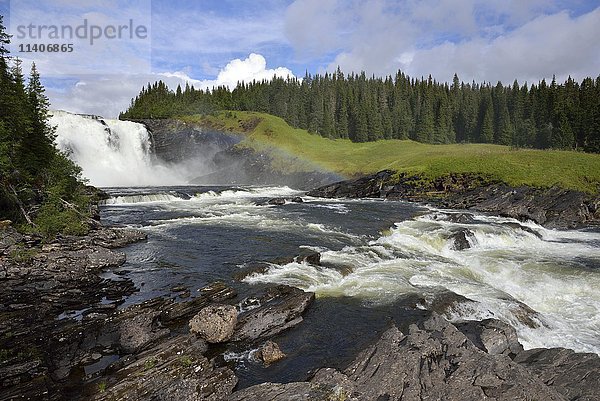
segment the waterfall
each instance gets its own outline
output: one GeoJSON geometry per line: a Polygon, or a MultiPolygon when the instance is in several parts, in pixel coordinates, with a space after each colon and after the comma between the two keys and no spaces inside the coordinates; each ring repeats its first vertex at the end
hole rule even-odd
{"type": "Polygon", "coordinates": [[[178,185],[187,184],[184,170],[175,166],[167,166],[158,162],[151,153],[151,146],[150,135],[146,128],[141,124],[92,116],[77,115],[62,111],[51,111],[50,124],[56,127],[56,144],[59,149],[67,153],[70,158],[81,167],[83,176],[89,180],[90,184],[101,187],[178,185]]]}

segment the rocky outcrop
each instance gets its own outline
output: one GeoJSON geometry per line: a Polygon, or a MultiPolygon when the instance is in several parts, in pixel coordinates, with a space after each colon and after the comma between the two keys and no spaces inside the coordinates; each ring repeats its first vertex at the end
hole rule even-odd
{"type": "Polygon", "coordinates": [[[469,209],[524,220],[531,220],[539,224],[553,228],[574,228],[594,224],[600,224],[600,200],[599,196],[572,190],[561,189],[556,187],[545,189],[523,186],[514,188],[475,174],[452,174],[434,179],[429,179],[403,173],[397,174],[389,169],[363,178],[330,184],[310,191],[307,195],[330,198],[378,198],[414,201],[431,203],[441,207],[455,209],[469,209]]]}
{"type": "Polygon", "coordinates": [[[408,334],[403,334],[394,326],[384,333],[376,344],[364,350],[344,372],[328,369],[319,370],[310,382],[282,384],[268,383],[247,388],[232,395],[228,400],[324,400],[331,399],[354,400],[421,400],[425,399],[446,400],[565,400],[564,396],[554,388],[548,386],[534,374],[505,355],[487,353],[475,346],[461,331],[439,316],[434,316],[418,325],[411,325],[408,334]]]}
{"type": "Polygon", "coordinates": [[[557,188],[541,189],[523,186],[515,188],[502,184],[494,184],[477,188],[461,193],[452,193],[445,199],[438,201],[441,206],[449,208],[466,208],[484,212],[488,212],[521,220],[531,220],[539,224],[552,228],[573,228],[600,223],[600,198],[581,192],[557,188]]]}
{"type": "Polygon", "coordinates": [[[202,156],[208,161],[217,153],[234,145],[240,141],[241,137],[236,135],[203,128],[195,124],[189,123],[175,119],[145,119],[135,121],[142,124],[151,132],[152,152],[161,160],[168,163],[178,163],[193,159],[202,156]]]}
{"type": "Polygon", "coordinates": [[[578,353],[564,348],[555,348],[553,349],[534,349],[521,352],[515,357],[514,361],[524,366],[546,384],[564,396],[568,400],[587,401],[600,400],[600,358],[595,354],[578,353]]]}
{"type": "Polygon", "coordinates": [[[88,389],[92,400],[144,400],[148,399],[166,401],[190,400],[217,401],[225,399],[232,391],[237,383],[237,379],[232,371],[226,367],[217,368],[203,355],[207,349],[206,344],[191,334],[173,337],[157,346],[137,356],[132,362],[121,367],[117,365],[108,368],[114,370],[113,376],[107,380],[103,378],[95,381],[88,389]]]}
{"type": "Polygon", "coordinates": [[[385,170],[378,173],[364,177],[352,180],[343,181],[320,187],[312,190],[307,193],[308,196],[330,198],[377,198],[384,197],[386,191],[386,187],[392,180],[395,172],[391,170],[385,170]]]}
{"type": "MultiPolygon", "coordinates": [[[[264,149],[259,152],[249,147],[235,146],[243,139],[243,135],[226,131],[225,127],[204,125],[173,119],[146,119],[134,121],[146,126],[151,135],[153,154],[161,161],[168,164],[176,164],[183,163],[198,171],[198,176],[190,180],[192,184],[205,185],[287,185],[295,188],[308,189],[343,179],[339,175],[324,171],[316,167],[307,166],[305,161],[289,156],[284,156],[281,151],[264,149]],[[290,166],[289,171],[281,171],[281,162],[290,166]],[[298,165],[307,167],[299,170],[298,165]],[[277,163],[277,168],[273,167],[277,163]]],[[[245,132],[252,131],[260,121],[255,120],[240,128],[245,132]]]]}

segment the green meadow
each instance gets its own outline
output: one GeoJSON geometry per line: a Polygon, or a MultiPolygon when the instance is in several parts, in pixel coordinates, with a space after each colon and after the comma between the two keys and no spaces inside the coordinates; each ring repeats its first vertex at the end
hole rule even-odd
{"type": "Polygon", "coordinates": [[[382,140],[374,142],[356,143],[341,139],[328,139],[301,129],[296,129],[288,125],[283,119],[264,113],[234,111],[205,116],[186,116],[180,118],[190,123],[196,123],[216,129],[245,135],[242,142],[236,146],[247,147],[272,154],[274,158],[274,167],[286,170],[308,170],[317,167],[351,177],[375,172],[385,169],[418,174],[429,179],[453,173],[477,173],[513,186],[526,185],[537,187],[547,187],[556,186],[588,192],[598,192],[600,181],[600,155],[571,151],[515,149],[506,146],[483,144],[461,144],[439,145],[424,144],[409,140],[382,140]]]}

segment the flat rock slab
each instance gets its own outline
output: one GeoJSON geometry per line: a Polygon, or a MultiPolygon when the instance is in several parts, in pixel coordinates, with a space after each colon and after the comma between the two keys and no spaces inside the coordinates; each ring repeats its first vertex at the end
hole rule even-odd
{"type": "Polygon", "coordinates": [[[282,285],[269,288],[264,296],[260,299],[261,306],[242,314],[238,318],[238,323],[232,338],[233,341],[256,341],[260,339],[265,339],[289,328],[293,327],[303,321],[302,314],[314,300],[314,293],[309,292],[305,292],[299,289],[282,285]]]}
{"type": "Polygon", "coordinates": [[[100,380],[87,391],[92,393],[90,398],[97,401],[120,400],[201,401],[216,401],[225,399],[232,391],[237,383],[237,379],[232,371],[227,368],[215,368],[207,358],[202,355],[206,350],[206,344],[192,335],[176,336],[139,355],[134,362],[121,368],[108,380],[100,380]]]}

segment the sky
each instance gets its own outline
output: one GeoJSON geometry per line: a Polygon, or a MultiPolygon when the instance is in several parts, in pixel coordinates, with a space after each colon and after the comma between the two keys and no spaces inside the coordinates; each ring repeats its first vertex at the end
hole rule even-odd
{"type": "Polygon", "coordinates": [[[39,69],[53,108],[114,118],[127,107],[143,85],[161,79],[174,89],[178,84],[206,88],[216,85],[235,86],[238,81],[320,73],[340,68],[346,73],[363,71],[380,77],[402,71],[413,77],[433,77],[439,81],[451,81],[455,73],[465,82],[473,81],[510,84],[514,81],[533,83],[555,76],[560,82],[570,76],[577,80],[600,76],[600,0],[212,0],[0,0],[0,14],[4,16],[4,24],[12,35],[11,54],[20,57],[26,70],[34,60],[39,69]],[[50,36],[49,29],[38,31],[41,26],[76,29],[85,23],[86,38],[50,36]],[[43,43],[74,46],[71,52],[26,52],[23,46],[43,43]],[[92,24],[103,32],[90,43],[92,24]],[[120,37],[115,38],[115,29],[125,25],[120,37]]]}

